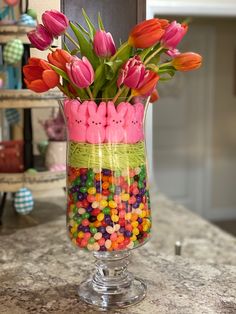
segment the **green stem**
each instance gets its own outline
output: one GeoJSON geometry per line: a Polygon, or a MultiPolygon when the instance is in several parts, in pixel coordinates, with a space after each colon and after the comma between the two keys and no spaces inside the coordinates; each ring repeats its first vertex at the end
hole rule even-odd
{"type": "Polygon", "coordinates": [[[87,87],[86,90],[91,100],[94,100],[93,94],[92,93],[90,87],[87,87]]]}
{"type": "Polygon", "coordinates": [[[54,52],[54,49],[53,51],[52,47],[47,48],[52,52],[54,52]]]}
{"type": "Polygon", "coordinates": [[[123,88],[120,88],[115,96],[112,101],[115,103],[116,102],[118,98],[124,90],[125,88],[125,86],[121,87],[123,88]]]}
{"type": "Polygon", "coordinates": [[[132,92],[127,101],[128,102],[130,102],[133,97],[132,92]]]}
{"type": "Polygon", "coordinates": [[[167,66],[171,66],[172,65],[172,61],[166,63],[164,63],[159,66],[159,69],[167,66]]]}
{"type": "Polygon", "coordinates": [[[80,50],[80,46],[79,45],[69,34],[69,33],[66,32],[64,33],[67,38],[80,50]]]}
{"type": "Polygon", "coordinates": [[[160,47],[151,54],[144,62],[145,65],[157,54],[164,48],[162,46],[160,47]]]}

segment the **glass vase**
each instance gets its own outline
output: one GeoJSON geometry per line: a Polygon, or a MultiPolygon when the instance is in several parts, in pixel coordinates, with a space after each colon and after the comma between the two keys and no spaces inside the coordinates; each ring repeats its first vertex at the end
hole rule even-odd
{"type": "Polygon", "coordinates": [[[104,309],[123,307],[139,302],[146,296],[146,284],[140,279],[135,277],[128,270],[129,259],[132,249],[137,248],[147,242],[150,236],[151,224],[151,215],[149,191],[147,175],[146,153],[144,137],[144,123],[148,102],[137,102],[133,104],[127,101],[122,101],[116,105],[111,101],[96,100],[92,101],[83,101],[64,99],[61,104],[67,127],[67,227],[69,238],[75,246],[87,252],[92,252],[95,259],[95,272],[91,278],[81,283],[78,290],[79,297],[86,302],[104,309]]]}

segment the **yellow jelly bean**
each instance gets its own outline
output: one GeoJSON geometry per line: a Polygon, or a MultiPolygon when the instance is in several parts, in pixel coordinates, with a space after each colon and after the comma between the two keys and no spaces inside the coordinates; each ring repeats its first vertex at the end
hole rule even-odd
{"type": "Polygon", "coordinates": [[[114,208],[118,207],[117,206],[117,203],[114,201],[110,200],[109,203],[109,207],[114,208]]]}
{"type": "Polygon", "coordinates": [[[108,206],[108,202],[104,199],[103,198],[100,202],[100,207],[103,208],[107,207],[108,206]]]}
{"type": "Polygon", "coordinates": [[[125,215],[125,219],[128,220],[130,220],[132,215],[132,213],[126,213],[125,215]]]}
{"type": "Polygon", "coordinates": [[[142,203],[140,203],[139,208],[142,210],[144,208],[144,204],[142,203]]]}
{"type": "Polygon", "coordinates": [[[146,232],[149,228],[147,224],[146,223],[143,227],[143,231],[146,232]]]}
{"type": "Polygon", "coordinates": [[[92,195],[96,194],[96,188],[94,187],[90,187],[88,190],[88,194],[92,195]]]}
{"type": "Polygon", "coordinates": [[[131,241],[133,241],[133,242],[137,240],[137,239],[136,235],[132,235],[134,236],[130,237],[131,241]]]}
{"type": "Polygon", "coordinates": [[[130,199],[130,195],[127,193],[125,193],[121,195],[121,200],[124,201],[128,201],[130,199]]]}
{"type": "Polygon", "coordinates": [[[78,238],[83,238],[84,236],[84,232],[80,231],[78,234],[78,238]]]}
{"type": "Polygon", "coordinates": [[[111,220],[114,222],[118,222],[119,220],[119,216],[117,215],[111,215],[111,220]]]}
{"type": "Polygon", "coordinates": [[[97,217],[97,220],[100,221],[104,220],[105,215],[103,214],[105,213],[99,213],[97,217]]]}
{"type": "Polygon", "coordinates": [[[134,234],[135,236],[139,234],[139,229],[138,228],[134,228],[132,232],[133,232],[133,236],[134,234]]]}
{"type": "Polygon", "coordinates": [[[137,228],[139,224],[139,222],[138,221],[135,221],[131,222],[131,225],[135,228],[137,228]]]}

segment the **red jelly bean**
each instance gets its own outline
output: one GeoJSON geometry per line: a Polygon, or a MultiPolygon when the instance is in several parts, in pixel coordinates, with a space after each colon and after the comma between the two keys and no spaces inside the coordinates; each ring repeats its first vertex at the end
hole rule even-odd
{"type": "Polygon", "coordinates": [[[82,201],[83,206],[81,207],[87,208],[88,207],[90,203],[89,203],[86,199],[82,201]]]}
{"type": "Polygon", "coordinates": [[[76,203],[76,207],[79,208],[83,207],[83,202],[79,201],[77,202],[76,203]]]}
{"type": "Polygon", "coordinates": [[[84,226],[88,226],[90,223],[88,219],[84,219],[82,222],[83,227],[84,226]]]}
{"type": "Polygon", "coordinates": [[[133,228],[131,224],[126,224],[125,229],[129,231],[132,231],[133,228]]]}
{"type": "Polygon", "coordinates": [[[93,216],[97,216],[101,211],[100,209],[96,208],[94,209],[93,209],[91,213],[93,216]]]}
{"type": "Polygon", "coordinates": [[[80,168],[80,173],[82,174],[86,174],[87,172],[87,168],[80,168]]]}

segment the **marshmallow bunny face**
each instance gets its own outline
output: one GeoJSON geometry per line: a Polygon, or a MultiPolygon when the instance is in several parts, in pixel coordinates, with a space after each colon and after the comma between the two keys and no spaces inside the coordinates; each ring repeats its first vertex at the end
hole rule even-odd
{"type": "Polygon", "coordinates": [[[89,100],[88,105],[88,111],[89,117],[88,119],[87,140],[90,143],[96,144],[99,143],[103,143],[105,139],[105,135],[106,115],[106,103],[102,102],[97,106],[95,102],[89,100]]]}
{"type": "Polygon", "coordinates": [[[124,141],[127,143],[136,143],[144,139],[143,126],[144,109],[144,105],[142,103],[138,103],[134,105],[129,105],[127,111],[125,127],[124,126],[125,132],[124,141]]]}
{"type": "Polygon", "coordinates": [[[123,141],[124,135],[124,129],[123,127],[125,123],[125,116],[127,109],[126,103],[122,103],[118,105],[116,110],[114,103],[110,101],[107,106],[107,113],[108,117],[107,119],[106,138],[106,142],[108,142],[119,143],[123,141]]]}

